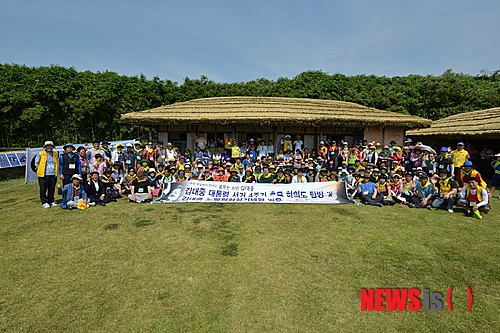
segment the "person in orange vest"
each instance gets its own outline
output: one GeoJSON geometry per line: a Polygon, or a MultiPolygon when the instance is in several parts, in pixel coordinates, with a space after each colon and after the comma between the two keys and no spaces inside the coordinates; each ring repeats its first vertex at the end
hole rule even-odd
{"type": "Polygon", "coordinates": [[[458,171],[456,174],[456,179],[458,183],[458,184],[461,188],[467,185],[469,177],[470,178],[475,178],[479,181],[478,182],[481,187],[486,188],[486,182],[482,179],[481,175],[478,171],[474,169],[473,163],[470,161],[466,161],[458,171]]]}
{"type": "Polygon", "coordinates": [[[321,167],[320,171],[316,176],[314,181],[317,182],[328,182],[328,172],[327,168],[323,166],[324,167],[321,167]]]}
{"type": "Polygon", "coordinates": [[[219,167],[218,170],[218,171],[214,176],[214,181],[221,182],[226,182],[227,180],[227,175],[225,173],[225,169],[223,167],[219,167]]]}
{"type": "Polygon", "coordinates": [[[143,155],[142,153],[143,158],[147,160],[148,162],[148,166],[152,168],[154,168],[157,157],[157,152],[153,147],[153,142],[149,140],[146,146],[143,151],[143,155]]]}
{"type": "Polygon", "coordinates": [[[473,177],[468,179],[468,185],[463,187],[461,193],[462,199],[459,199],[457,203],[459,206],[466,207],[465,216],[474,216],[482,220],[481,212],[488,214],[492,207],[488,203],[488,194],[485,188],[479,185],[477,179],[473,177]]]}
{"type": "Polygon", "coordinates": [[[54,197],[57,180],[57,176],[59,172],[59,162],[58,153],[54,151],[54,143],[51,141],[46,141],[43,146],[44,150],[38,153],[35,158],[35,164],[40,190],[40,198],[43,208],[48,208],[58,206],[54,201],[54,197]]]}
{"type": "Polygon", "coordinates": [[[318,155],[324,159],[326,159],[328,154],[328,149],[325,145],[325,143],[324,141],[320,141],[320,147],[319,145],[318,155]]]}

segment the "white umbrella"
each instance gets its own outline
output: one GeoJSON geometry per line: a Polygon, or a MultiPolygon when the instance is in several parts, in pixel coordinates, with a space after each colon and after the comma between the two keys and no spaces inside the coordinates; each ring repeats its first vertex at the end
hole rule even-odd
{"type": "Polygon", "coordinates": [[[419,149],[423,151],[427,151],[435,155],[437,155],[436,151],[434,149],[427,145],[418,145],[413,148],[418,149],[419,149]]]}

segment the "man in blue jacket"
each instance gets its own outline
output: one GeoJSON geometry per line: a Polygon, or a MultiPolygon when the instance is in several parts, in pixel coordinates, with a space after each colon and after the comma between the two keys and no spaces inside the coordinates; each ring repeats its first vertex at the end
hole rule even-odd
{"type": "Polygon", "coordinates": [[[71,182],[63,187],[58,183],[58,194],[62,195],[63,199],[60,205],[61,208],[66,209],[70,209],[78,208],[78,202],[81,198],[86,205],[87,201],[87,195],[84,188],[81,184],[82,178],[78,174],[74,174],[70,180],[71,182]]]}

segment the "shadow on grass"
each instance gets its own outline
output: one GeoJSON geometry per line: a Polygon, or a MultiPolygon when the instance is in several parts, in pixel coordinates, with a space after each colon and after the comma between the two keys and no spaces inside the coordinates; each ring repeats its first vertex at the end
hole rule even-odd
{"type": "Polygon", "coordinates": [[[224,256],[229,256],[234,257],[238,255],[238,244],[236,243],[232,243],[222,246],[222,249],[221,254],[224,256]]]}
{"type": "Polygon", "coordinates": [[[121,225],[116,223],[110,223],[112,224],[108,224],[104,226],[104,230],[114,230],[119,229],[117,228],[121,225]]]}
{"type": "Polygon", "coordinates": [[[143,227],[147,226],[152,225],[155,223],[153,222],[148,220],[142,219],[141,220],[137,220],[133,222],[133,225],[136,227],[143,227]]]}

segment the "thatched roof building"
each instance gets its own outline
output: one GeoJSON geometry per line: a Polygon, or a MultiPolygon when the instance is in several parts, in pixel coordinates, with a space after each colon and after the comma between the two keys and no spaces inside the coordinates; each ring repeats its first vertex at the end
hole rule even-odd
{"type": "Polygon", "coordinates": [[[344,127],[374,127],[385,128],[389,127],[406,128],[418,128],[430,126],[431,121],[423,118],[366,107],[355,103],[327,100],[296,98],[272,97],[218,97],[197,99],[138,112],[129,113],[122,115],[122,121],[137,124],[149,125],[164,124],[176,125],[211,124],[238,125],[280,125],[291,126],[302,125],[313,126],[323,126],[327,124],[338,124],[344,127]]]}
{"type": "Polygon", "coordinates": [[[299,135],[303,138],[306,146],[310,148],[316,147],[319,141],[329,137],[335,140],[343,140],[350,141],[364,139],[387,143],[392,140],[402,143],[406,129],[429,127],[432,121],[423,118],[366,107],[355,103],[328,100],[276,97],[216,97],[192,100],[142,111],[129,113],[122,115],[122,121],[138,125],[158,127],[160,140],[177,141],[180,146],[193,147],[196,133],[217,141],[223,134],[224,138],[235,138],[242,142],[253,138],[270,139],[276,142],[286,134],[299,135]]]}
{"type": "Polygon", "coordinates": [[[407,132],[408,136],[422,137],[426,139],[449,138],[453,139],[463,137],[470,140],[500,139],[500,107],[483,110],[461,113],[434,121],[430,127],[421,129],[412,130],[407,132]]]}

